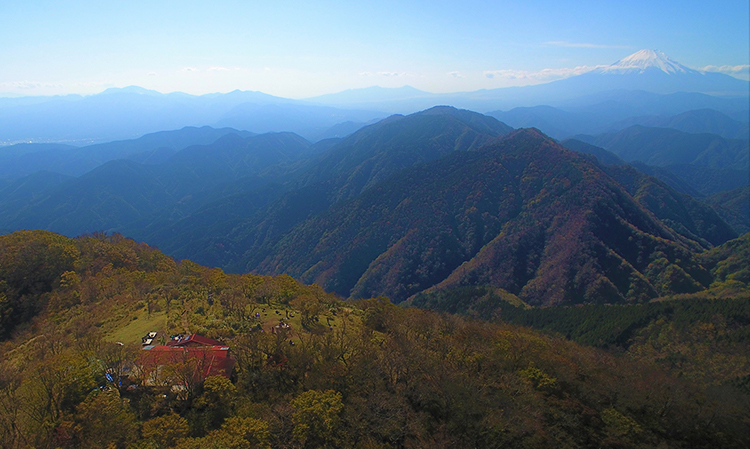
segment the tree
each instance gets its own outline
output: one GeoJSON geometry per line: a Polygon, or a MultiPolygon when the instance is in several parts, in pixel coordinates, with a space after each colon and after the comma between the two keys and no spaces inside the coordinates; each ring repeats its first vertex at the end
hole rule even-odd
{"type": "Polygon", "coordinates": [[[323,305],[321,303],[319,299],[314,296],[308,295],[301,295],[291,301],[290,305],[295,309],[300,311],[301,315],[301,322],[303,326],[307,327],[311,326],[315,318],[321,313],[323,305]]]}
{"type": "Polygon", "coordinates": [[[60,279],[60,275],[72,270],[80,254],[72,239],[45,231],[23,231],[0,237],[0,339],[7,338],[16,326],[29,320],[41,310],[42,303],[38,298],[44,293],[51,291],[60,279]]]}
{"type": "Polygon", "coordinates": [[[142,437],[155,443],[158,449],[172,448],[179,439],[188,437],[190,429],[187,420],[172,412],[170,414],[154,418],[143,423],[142,430],[142,437]]]}
{"type": "Polygon", "coordinates": [[[104,365],[106,372],[111,375],[115,388],[121,391],[128,385],[121,385],[120,380],[125,377],[128,366],[137,358],[137,348],[132,344],[126,345],[118,343],[103,342],[98,352],[98,357],[104,365]]]}
{"type": "Polygon", "coordinates": [[[217,428],[223,423],[225,419],[231,415],[233,408],[233,400],[237,393],[237,389],[227,378],[220,376],[211,376],[206,378],[203,384],[203,391],[196,399],[193,403],[194,411],[192,422],[194,433],[203,434],[208,431],[217,428]]]}
{"type": "Polygon", "coordinates": [[[245,418],[235,417],[227,419],[221,429],[210,432],[206,437],[198,438],[185,438],[178,441],[174,449],[270,449],[270,443],[269,445],[270,434],[267,423],[261,420],[252,418],[245,418]]]}
{"type": "Polygon", "coordinates": [[[295,410],[291,417],[294,425],[293,435],[304,447],[315,448],[325,448],[334,447],[338,441],[338,429],[340,422],[340,415],[344,407],[341,393],[332,390],[322,391],[311,390],[301,394],[291,402],[295,410]]]}
{"type": "Polygon", "coordinates": [[[125,400],[121,399],[117,390],[95,391],[76,408],[73,443],[72,447],[81,448],[101,448],[110,447],[125,448],[129,443],[134,442],[137,438],[138,425],[135,417],[125,400]]]}
{"type": "Polygon", "coordinates": [[[20,372],[10,367],[0,365],[0,442],[0,447],[5,448],[17,447],[21,438],[21,429],[22,401],[19,393],[18,388],[21,383],[22,376],[20,372]]]}
{"type": "Polygon", "coordinates": [[[42,430],[58,424],[64,413],[71,411],[86,397],[86,393],[96,387],[92,366],[84,358],[77,354],[64,353],[48,358],[38,365],[29,382],[24,385],[28,388],[29,398],[26,403],[30,414],[42,430]]]}

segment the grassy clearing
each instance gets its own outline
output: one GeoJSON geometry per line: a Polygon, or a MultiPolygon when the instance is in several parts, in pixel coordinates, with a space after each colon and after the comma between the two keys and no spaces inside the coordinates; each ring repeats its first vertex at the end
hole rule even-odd
{"type": "Polygon", "coordinates": [[[135,342],[140,343],[142,337],[146,335],[149,331],[155,331],[159,332],[159,336],[162,336],[166,325],[167,317],[166,313],[162,312],[152,312],[150,316],[144,308],[135,314],[131,314],[127,320],[122,322],[122,325],[117,327],[106,339],[110,341],[119,341],[126,344],[135,342]],[[133,315],[138,318],[133,320],[133,315]]]}
{"type": "Polygon", "coordinates": [[[279,303],[271,303],[270,305],[260,304],[256,305],[252,311],[250,320],[254,323],[260,324],[265,332],[271,332],[271,329],[282,320],[292,326],[292,332],[288,334],[288,338],[294,340],[299,340],[300,333],[305,333],[309,332],[318,333],[328,332],[330,330],[335,330],[344,325],[343,321],[345,316],[349,323],[359,322],[359,318],[352,314],[352,309],[342,309],[335,315],[327,310],[324,311],[318,315],[318,321],[309,329],[303,329],[301,318],[301,313],[288,305],[279,303]],[[259,313],[260,317],[255,319],[255,312],[259,313]]]}
{"type": "MultiPolygon", "coordinates": [[[[273,327],[282,320],[292,326],[292,331],[287,337],[291,339],[299,339],[299,334],[308,332],[321,333],[336,330],[343,325],[344,316],[348,316],[347,321],[351,323],[360,322],[359,317],[354,314],[351,309],[340,309],[336,315],[326,309],[318,315],[318,320],[311,329],[304,329],[301,320],[301,313],[286,304],[276,303],[260,304],[248,307],[249,320],[253,325],[260,324],[265,331],[270,333],[273,327]],[[259,319],[255,318],[255,312],[260,314],[259,319]]],[[[144,307],[136,312],[131,312],[117,322],[111,324],[113,329],[107,336],[106,341],[120,341],[126,344],[133,343],[140,343],[142,337],[152,330],[159,333],[155,344],[161,344],[159,337],[166,335],[167,315],[164,311],[152,312],[150,317],[144,307]]],[[[212,328],[217,324],[214,315],[186,313],[183,317],[183,332],[190,333],[202,328],[212,328]]],[[[170,313],[173,315],[178,311],[174,304],[170,313]]],[[[209,309],[209,305],[205,304],[204,308],[209,309]]]]}

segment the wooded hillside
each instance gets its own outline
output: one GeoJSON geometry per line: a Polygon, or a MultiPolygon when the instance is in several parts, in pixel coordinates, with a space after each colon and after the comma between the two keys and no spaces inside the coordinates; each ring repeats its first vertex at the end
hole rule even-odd
{"type": "Polygon", "coordinates": [[[0,439],[3,447],[235,448],[400,447],[740,447],[748,445],[748,396],[730,383],[709,385],[701,379],[681,379],[647,358],[623,357],[514,325],[477,320],[394,306],[385,297],[345,303],[316,286],[304,286],[285,276],[229,275],[185,261],[177,263],[154,249],[121,237],[98,235],[70,239],[43,231],[26,231],[0,237],[0,264],[4,342],[0,348],[0,439]],[[132,374],[143,334],[155,330],[160,339],[178,333],[198,333],[227,343],[238,364],[232,378],[212,377],[174,389],[175,377],[166,377],[163,386],[148,386],[132,374]],[[283,317],[292,327],[287,332],[268,332],[283,317]]]}

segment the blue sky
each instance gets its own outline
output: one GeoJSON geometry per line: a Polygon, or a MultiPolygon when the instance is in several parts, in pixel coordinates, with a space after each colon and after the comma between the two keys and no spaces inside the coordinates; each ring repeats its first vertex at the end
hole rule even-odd
{"type": "Polygon", "coordinates": [[[750,3],[746,0],[678,1],[471,1],[290,1],[262,2],[248,1],[19,1],[1,0],[0,5],[0,92],[13,95],[90,94],[112,87],[136,85],[164,92],[180,91],[196,94],[242,90],[255,90],[286,97],[299,98],[375,85],[390,87],[409,85],[432,92],[462,91],[546,82],[617,60],[643,48],[661,50],[680,63],[693,68],[720,71],[747,79],[750,60],[750,3]]]}

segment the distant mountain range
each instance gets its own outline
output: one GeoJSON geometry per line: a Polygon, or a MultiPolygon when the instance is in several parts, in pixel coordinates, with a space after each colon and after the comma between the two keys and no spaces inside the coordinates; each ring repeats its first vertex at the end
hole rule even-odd
{"type": "Polygon", "coordinates": [[[247,137],[255,134],[230,128],[215,129],[205,126],[200,128],[188,127],[173,131],[163,131],[145,135],[136,139],[117,141],[80,147],[56,144],[22,144],[0,147],[0,178],[19,178],[40,171],[50,171],[71,176],[79,176],[109,161],[126,158],[148,164],[159,163],[185,147],[192,145],[207,145],[228,134],[234,134],[247,137]]]}
{"type": "MultiPolygon", "coordinates": [[[[603,132],[602,127],[634,117],[674,115],[693,110],[709,108],[728,115],[743,124],[747,123],[750,83],[723,74],[698,72],[683,66],[659,52],[643,50],[612,64],[574,77],[538,85],[441,94],[425,92],[409,86],[392,89],[373,87],[352,90],[301,100],[286,99],[257,92],[243,91],[197,96],[180,93],[163,94],[133,86],[120,89],[109,89],[97,95],[83,96],[0,98],[0,143],[51,142],[81,145],[132,138],[148,133],[191,126],[231,127],[256,133],[290,131],[314,141],[329,137],[343,137],[340,131],[329,131],[343,123],[364,125],[393,113],[411,113],[438,105],[447,105],[484,112],[545,105],[563,109],[565,127],[554,121],[543,126],[527,117],[525,126],[535,126],[557,138],[569,137],[574,134],[603,132]]],[[[747,131],[731,130],[738,134],[727,137],[743,137],[747,131]]],[[[347,132],[353,132],[357,127],[349,125],[347,132]]]]}
{"type": "Polygon", "coordinates": [[[709,133],[695,134],[687,133],[673,129],[646,127],[638,124],[619,131],[601,134],[597,136],[576,136],[575,138],[609,150],[627,161],[638,161],[657,166],[666,166],[680,164],[689,164],[715,168],[724,168],[745,171],[750,170],[750,141],[739,139],[726,139],[709,133]]]}
{"type": "Polygon", "coordinates": [[[710,109],[700,109],[685,112],[674,116],[651,116],[633,117],[610,125],[608,131],[616,131],[634,125],[640,125],[649,127],[670,128],[689,133],[708,133],[718,135],[727,139],[740,139],[747,140],[750,136],[750,122],[746,121],[735,120],[723,113],[710,109]]]}
{"type": "Polygon", "coordinates": [[[192,145],[182,149],[160,164],[147,165],[126,159],[112,160],[76,178],[72,178],[43,172],[20,178],[0,191],[0,212],[3,217],[0,228],[36,228],[53,229],[69,236],[97,230],[113,230],[144,227],[156,220],[177,220],[213,199],[264,185],[274,179],[274,174],[265,174],[263,170],[295,161],[311,150],[311,143],[293,133],[269,133],[244,137],[239,133],[228,133],[208,145],[192,145]]]}
{"type": "MultiPolygon", "coordinates": [[[[408,86],[397,89],[369,88],[345,91],[340,93],[315,97],[307,100],[338,107],[353,107],[382,110],[393,112],[407,112],[421,109],[437,104],[446,104],[479,111],[488,111],[524,106],[549,105],[562,107],[581,102],[591,105],[605,101],[601,96],[624,91],[642,91],[665,96],[667,106],[674,108],[677,104],[669,105],[669,94],[688,92],[728,98],[735,97],[746,98],[750,93],[750,83],[719,73],[700,72],[686,67],[672,60],[662,52],[650,50],[642,50],[608,66],[604,66],[570,78],[532,86],[485,89],[479,91],[444,94],[434,94],[418,90],[408,86]]],[[[746,100],[734,104],[738,110],[748,108],[746,100]]],[[[679,110],[699,109],[698,98],[693,98],[693,108],[679,110]]]]}
{"type": "Polygon", "coordinates": [[[82,145],[120,139],[130,139],[149,133],[191,126],[233,127],[258,133],[273,131],[292,131],[313,139],[338,123],[349,121],[366,122],[386,116],[381,112],[340,109],[272,96],[258,92],[236,91],[224,94],[212,94],[197,96],[180,93],[163,94],[133,86],[121,89],[109,89],[99,94],[84,97],[76,95],[57,97],[41,97],[26,101],[22,98],[0,98],[0,142],[15,143],[20,141],[73,143],[82,145]]]}
{"type": "Polygon", "coordinates": [[[649,127],[670,128],[689,133],[710,133],[729,139],[740,139],[747,140],[750,136],[750,119],[737,113],[738,119],[734,119],[725,113],[715,109],[705,108],[685,111],[672,115],[640,115],[649,108],[633,108],[620,104],[611,104],[608,110],[605,104],[598,105],[577,107],[574,112],[548,106],[521,107],[506,111],[492,111],[487,114],[515,127],[536,127],[552,137],[562,139],[582,134],[596,134],[619,131],[634,125],[640,125],[649,127]]]}

